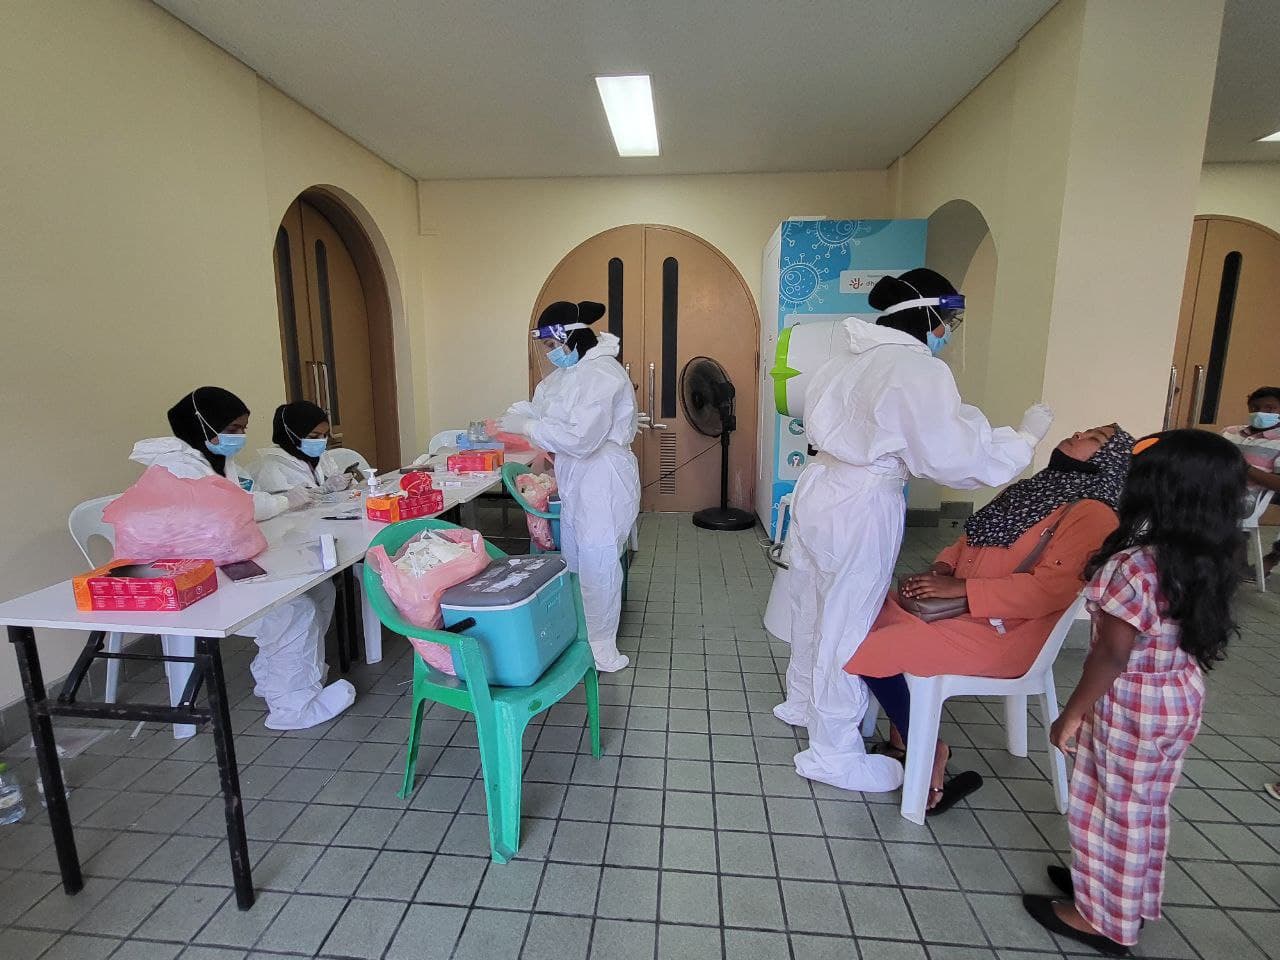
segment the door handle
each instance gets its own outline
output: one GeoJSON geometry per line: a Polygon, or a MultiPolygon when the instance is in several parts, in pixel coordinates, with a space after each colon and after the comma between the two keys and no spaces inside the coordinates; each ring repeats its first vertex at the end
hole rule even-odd
{"type": "Polygon", "coordinates": [[[1192,404],[1187,426],[1194,427],[1199,423],[1203,404],[1205,387],[1204,366],[1197,364],[1193,370],[1192,404]]]}
{"type": "Polygon", "coordinates": [[[321,386],[319,366],[318,361],[310,360],[306,362],[311,371],[312,378],[313,400],[316,404],[322,406],[321,400],[323,395],[321,386]]]}
{"type": "Polygon", "coordinates": [[[1174,402],[1178,394],[1178,365],[1172,363],[1169,367],[1169,392],[1165,397],[1165,424],[1163,429],[1170,429],[1174,422],[1174,402]]]}
{"type": "Polygon", "coordinates": [[[656,363],[650,361],[649,366],[648,401],[649,401],[649,409],[654,413],[649,415],[649,428],[656,430],[664,430],[668,429],[668,425],[664,423],[654,422],[652,416],[656,414],[657,410],[656,401],[656,363]]]}
{"type": "Polygon", "coordinates": [[[323,400],[317,400],[317,402],[324,410],[332,425],[332,399],[330,393],[330,383],[327,365],[324,361],[316,361],[316,366],[319,372],[319,380],[323,387],[323,400]]]}

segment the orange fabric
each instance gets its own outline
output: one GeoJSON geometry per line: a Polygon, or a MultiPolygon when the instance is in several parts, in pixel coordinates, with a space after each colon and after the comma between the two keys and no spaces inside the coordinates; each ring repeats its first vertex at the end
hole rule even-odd
{"type": "Polygon", "coordinates": [[[866,639],[845,668],[848,673],[881,678],[905,672],[921,676],[956,674],[1002,678],[1022,676],[1035,659],[1057,620],[1083,586],[1083,566],[1118,523],[1115,512],[1099,501],[1079,501],[1059,527],[1031,572],[1013,573],[1034,548],[1043,531],[1054,524],[1067,506],[1060,507],[1025,533],[1010,547],[970,547],[963,538],[941,552],[936,560],[953,565],[957,577],[965,580],[971,615],[925,623],[901,608],[892,590],[866,639]],[[1007,632],[1002,636],[988,620],[1002,619],[1007,632]]]}

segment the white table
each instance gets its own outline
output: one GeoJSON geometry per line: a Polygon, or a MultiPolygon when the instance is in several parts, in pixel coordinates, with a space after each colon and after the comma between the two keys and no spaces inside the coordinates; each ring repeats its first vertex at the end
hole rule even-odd
{"type": "MultiPolygon", "coordinates": [[[[359,498],[284,515],[261,524],[270,548],[256,559],[268,572],[266,580],[232,583],[220,571],[218,591],[179,612],[84,612],[77,610],[70,579],[0,604],[0,620],[15,648],[64,889],[69,895],[79,892],[83,882],[52,726],[53,716],[153,721],[178,724],[211,723],[225,807],[227,834],[238,907],[249,910],[254,899],[234,745],[219,643],[279,605],[352,568],[363,559],[370,542],[387,525],[368,521],[361,515],[359,498]],[[91,664],[100,657],[184,664],[186,675],[171,705],[77,702],[76,695],[91,664]],[[59,696],[51,700],[45,688],[34,631],[37,627],[91,633],[59,696]],[[103,652],[104,636],[110,632],[174,635],[195,638],[191,657],[103,652]],[[334,568],[321,570],[316,542],[323,531],[334,534],[338,562],[334,568]],[[206,689],[208,708],[195,705],[201,685],[206,689]],[[349,514],[353,519],[324,519],[349,514]]],[[[444,512],[471,501],[502,482],[497,474],[486,474],[444,489],[444,512]]],[[[365,604],[366,650],[372,663],[381,658],[381,623],[365,604]]],[[[342,591],[348,629],[353,614],[351,591],[344,586],[342,591]]],[[[533,454],[513,454],[510,461],[529,463],[533,454]]],[[[398,472],[385,478],[398,483],[398,472]]]]}

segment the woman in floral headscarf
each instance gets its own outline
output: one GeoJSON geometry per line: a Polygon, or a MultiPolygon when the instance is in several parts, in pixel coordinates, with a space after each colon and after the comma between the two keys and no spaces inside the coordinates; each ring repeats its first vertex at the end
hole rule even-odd
{"type": "MultiPolygon", "coordinates": [[[[1012,485],[966,521],[965,536],[943,551],[928,572],[905,579],[901,590],[907,599],[967,598],[969,614],[926,623],[904,609],[892,592],[867,638],[844,669],[864,678],[895,727],[888,743],[880,750],[904,757],[910,703],[904,673],[925,676],[954,674],[1008,678],[1022,676],[1034,661],[1057,620],[1083,587],[1083,566],[1117,524],[1115,509],[1127,474],[1134,437],[1114,424],[1074,434],[1057,445],[1045,470],[1012,485]],[[1029,571],[1016,572],[1050,529],[1048,542],[1029,571]]],[[[929,811],[940,812],[981,785],[981,778],[963,774],[947,785],[943,783],[949,748],[939,740],[929,811]]]]}

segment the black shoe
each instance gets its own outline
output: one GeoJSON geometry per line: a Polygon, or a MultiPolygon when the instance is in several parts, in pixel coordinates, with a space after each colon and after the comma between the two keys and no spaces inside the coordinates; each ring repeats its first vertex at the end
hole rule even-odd
{"type": "MultiPolygon", "coordinates": [[[[931,817],[939,815],[950,809],[961,800],[973,794],[983,786],[983,778],[975,771],[964,771],[945,781],[943,787],[940,791],[941,795],[933,806],[926,809],[926,816],[931,817]]],[[[938,792],[931,789],[930,796],[938,792]]]]}
{"type": "Polygon", "coordinates": [[[1051,933],[1084,944],[1108,956],[1129,957],[1131,953],[1128,947],[1099,934],[1091,934],[1075,929],[1059,918],[1054,908],[1055,898],[1024,893],[1022,900],[1024,908],[1034,920],[1051,933]]]}
{"type": "Polygon", "coordinates": [[[1047,867],[1046,871],[1049,881],[1059,890],[1068,897],[1074,898],[1074,887],[1072,875],[1069,868],[1055,864],[1047,867]]]}

